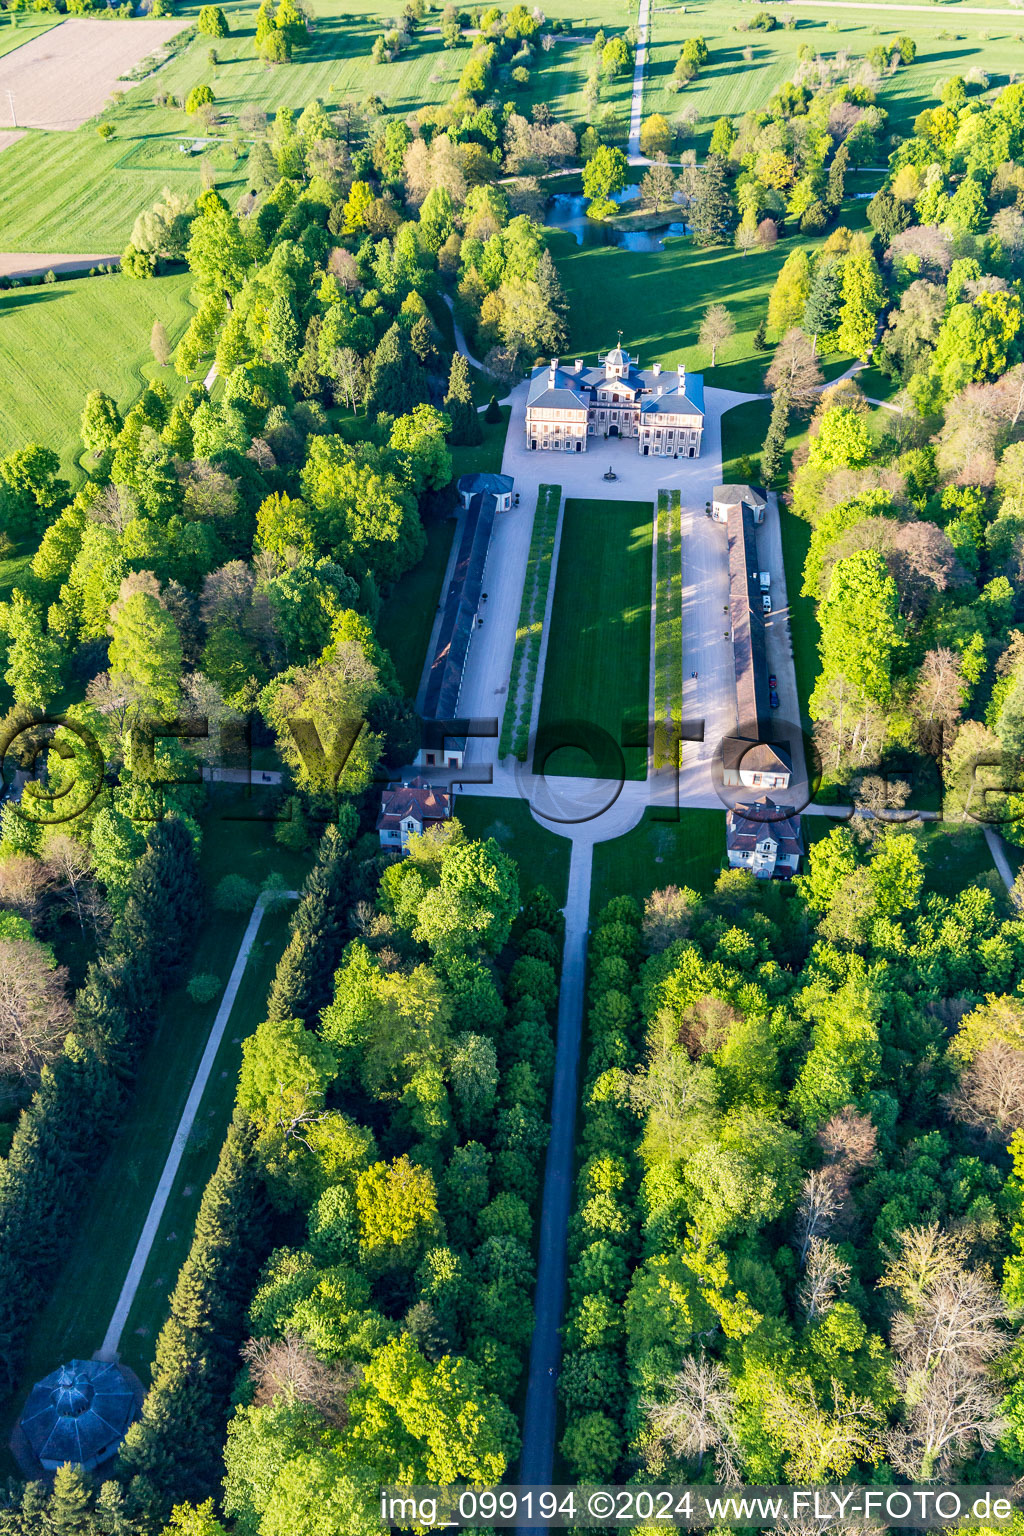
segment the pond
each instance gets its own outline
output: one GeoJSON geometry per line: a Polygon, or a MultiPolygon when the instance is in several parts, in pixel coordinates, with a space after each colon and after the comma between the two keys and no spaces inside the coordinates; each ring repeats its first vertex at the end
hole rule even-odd
{"type": "MultiPolygon", "coordinates": [[[[688,228],[683,221],[675,221],[655,230],[618,230],[601,221],[589,219],[586,214],[587,198],[579,194],[556,193],[548,199],[544,221],[550,226],[573,234],[578,245],[587,247],[616,246],[633,251],[652,253],[664,250],[664,238],[684,235],[688,228]]],[[[630,184],[611,197],[618,204],[636,199],[639,195],[639,186],[630,184]]]]}

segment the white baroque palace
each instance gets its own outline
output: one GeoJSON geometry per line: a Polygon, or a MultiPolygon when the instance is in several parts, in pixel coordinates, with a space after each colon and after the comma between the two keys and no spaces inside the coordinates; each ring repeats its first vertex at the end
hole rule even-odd
{"type": "Polygon", "coordinates": [[[659,363],[647,370],[639,370],[635,359],[618,346],[599,359],[596,367],[585,367],[581,358],[571,368],[560,366],[558,358],[533,371],[528,394],[525,427],[529,449],[568,452],[586,452],[588,437],[635,437],[640,455],[695,458],[700,452],[704,418],[703,375],[687,373],[682,364],[677,371],[663,371],[659,363]]]}

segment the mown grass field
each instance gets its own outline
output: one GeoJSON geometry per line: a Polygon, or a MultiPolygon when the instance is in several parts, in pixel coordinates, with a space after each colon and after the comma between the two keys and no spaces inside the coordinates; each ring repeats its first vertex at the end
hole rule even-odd
{"type": "MultiPolygon", "coordinates": [[[[538,730],[550,742],[578,736],[574,721],[604,733],[605,755],[610,741],[617,748],[626,718],[646,720],[649,706],[651,594],[653,507],[645,502],[568,499],[565,505],[538,730]]],[[[549,774],[609,777],[615,773],[608,760],[598,766],[581,746],[567,744],[533,767],[549,774]]],[[[646,777],[646,748],[623,748],[627,778],[642,779],[646,777]]]]}
{"type": "MultiPolygon", "coordinates": [[[[919,46],[915,63],[882,80],[878,100],[890,113],[891,127],[902,133],[909,133],[914,115],[931,102],[937,81],[979,65],[988,72],[993,86],[1007,83],[1011,74],[1024,68],[1024,20],[1008,9],[1006,18],[972,15],[968,9],[936,6],[934,16],[902,9],[896,2],[882,11],[837,10],[833,16],[817,7],[806,7],[791,30],[780,26],[770,33],[734,31],[736,24],[750,18],[751,8],[715,0],[694,0],[683,7],[655,8],[652,13],[652,43],[645,83],[644,113],[663,112],[671,121],[683,108],[696,107],[701,120],[694,138],[686,140],[703,151],[715,120],[722,115],[737,118],[750,109],[763,107],[780,84],[794,73],[798,49],[806,43],[825,56],[841,50],[861,58],[874,43],[907,33],[919,46]],[[670,90],[673,70],[685,39],[703,34],[712,54],[707,64],[682,92],[670,90]],[[743,54],[748,46],[754,55],[748,63],[743,54]]],[[[800,11],[799,1],[785,12],[800,11]]]]}
{"type": "Polygon", "coordinates": [[[676,813],[664,807],[646,809],[643,820],[630,832],[618,838],[595,845],[591,899],[591,920],[612,897],[622,894],[633,895],[641,904],[653,890],[671,885],[688,886],[701,892],[712,888],[725,859],[725,810],[684,809],[676,813]]]}
{"type": "MultiPolygon", "coordinates": [[[[124,134],[104,143],[90,126],[69,133],[33,131],[4,151],[0,163],[0,244],[5,251],[119,254],[127,243],[137,214],[157,200],[165,187],[193,196],[199,194],[201,155],[183,156],[177,149],[180,139],[189,138],[182,113],[176,130],[155,138],[130,139],[124,134]]],[[[245,190],[244,167],[222,149],[212,155],[220,192],[232,202],[245,190]]]]}
{"type": "Polygon", "coordinates": [[[159,375],[173,394],[182,386],[172,367],[161,369],[153,362],[149,344],[154,319],[162,320],[173,346],[193,313],[189,302],[190,276],[182,273],[150,281],[135,281],[117,274],[0,292],[0,377],[3,381],[0,415],[0,455],[33,440],[59,453],[65,475],[80,479],[77,461],[82,451],[78,428],[85,397],[93,387],[105,390],[125,409],[136,399],[150,376],[159,375]]]}
{"type": "MultiPolygon", "coordinates": [[[[389,111],[403,116],[449,99],[468,56],[468,46],[447,51],[441,43],[438,12],[431,13],[413,44],[393,64],[373,64],[370,47],[391,14],[380,6],[349,6],[342,12],[329,0],[315,0],[313,36],[287,66],[268,70],[255,54],[255,5],[225,5],[232,32],[225,40],[198,36],[142,84],[123,83],[124,101],[109,106],[103,116],[116,130],[114,139],[100,141],[92,123],[73,133],[31,133],[4,152],[0,182],[0,248],[9,251],[119,252],[127,242],[136,215],[158,197],[164,186],[195,194],[199,191],[201,155],[184,156],[177,146],[201,133],[195,121],[176,108],[154,106],[157,92],[183,98],[197,84],[210,84],[223,118],[215,133],[224,139],[236,134],[240,110],[250,104],[272,116],[282,106],[298,112],[316,98],[330,108],[376,94],[389,111]],[[218,64],[208,59],[214,41],[218,64]]],[[[538,102],[546,102],[555,115],[583,123],[583,96],[589,56],[585,42],[559,40],[548,53],[539,51],[529,85],[515,96],[520,110],[529,113],[538,102]]],[[[209,148],[220,192],[233,202],[246,189],[245,168],[223,145],[209,148]]],[[[607,90],[605,100],[627,114],[631,79],[623,76],[607,90]]],[[[610,9],[605,23],[626,27],[631,15],[610,9]]],[[[194,19],[198,6],[181,7],[182,27],[194,19]]]]}

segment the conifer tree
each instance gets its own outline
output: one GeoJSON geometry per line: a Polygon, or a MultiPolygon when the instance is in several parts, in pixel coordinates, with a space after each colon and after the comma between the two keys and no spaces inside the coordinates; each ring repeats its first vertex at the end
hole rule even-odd
{"type": "Polygon", "coordinates": [[[824,200],[827,206],[834,211],[838,210],[844,198],[845,192],[845,177],[849,162],[849,149],[844,141],[836,153],[829,171],[826,194],[824,200]]]}
{"type": "Polygon", "coordinates": [[[409,411],[415,404],[425,402],[428,397],[425,377],[407,338],[396,322],[385,334],[373,355],[366,401],[368,411],[373,413],[386,412],[396,416],[409,411]]]}
{"type": "Polygon", "coordinates": [[[709,153],[699,172],[695,198],[690,212],[689,221],[693,229],[695,243],[705,246],[723,242],[729,235],[735,222],[735,209],[727,184],[724,163],[719,156],[709,153]]]}
{"type": "Polygon", "coordinates": [[[48,1503],[45,1530],[53,1536],[83,1536],[94,1528],[91,1518],[92,1502],[91,1490],[87,1477],[79,1467],[67,1463],[56,1470],[53,1489],[48,1503]]]}
{"type": "Polygon", "coordinates": [[[812,350],[816,355],[819,336],[834,330],[838,322],[842,293],[842,280],[840,265],[830,257],[823,257],[819,262],[813,278],[804,309],[801,328],[812,337],[812,350]]]}
{"type": "Polygon", "coordinates": [[[451,443],[461,445],[473,445],[482,441],[482,429],[473,400],[468,361],[461,353],[457,352],[453,355],[447,392],[442,407],[452,420],[451,443]]]}
{"type": "Polygon", "coordinates": [[[761,459],[761,477],[766,488],[770,488],[778,476],[782,462],[789,422],[790,404],[788,390],[780,387],[773,396],[772,411],[769,427],[763,445],[761,459]]]}

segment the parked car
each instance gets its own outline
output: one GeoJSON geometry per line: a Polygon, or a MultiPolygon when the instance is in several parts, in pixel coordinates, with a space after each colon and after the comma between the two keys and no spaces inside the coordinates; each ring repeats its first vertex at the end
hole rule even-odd
{"type": "Polygon", "coordinates": [[[771,689],[769,693],[769,703],[771,708],[775,709],[779,708],[780,702],[778,693],[775,689],[771,689]]]}
{"type": "Polygon", "coordinates": [[[772,605],[770,593],[766,592],[762,594],[762,604],[763,612],[766,616],[772,612],[772,605]]]}
{"type": "Polygon", "coordinates": [[[762,570],[759,574],[759,586],[762,591],[766,591],[770,588],[771,578],[770,573],[762,570]]]}
{"type": "Polygon", "coordinates": [[[770,674],[768,678],[768,685],[770,690],[773,690],[777,689],[777,676],[774,674],[770,674]]]}

